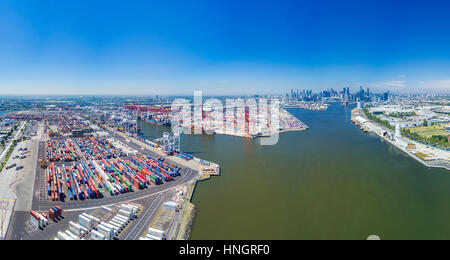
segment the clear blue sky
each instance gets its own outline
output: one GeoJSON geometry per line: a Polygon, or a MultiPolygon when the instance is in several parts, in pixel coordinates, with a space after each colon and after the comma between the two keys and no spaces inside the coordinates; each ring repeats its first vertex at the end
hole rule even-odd
{"type": "Polygon", "coordinates": [[[378,91],[407,92],[450,93],[450,1],[363,0],[355,1],[338,0],[332,1],[237,1],[233,0],[221,1],[112,1],[10,1],[2,0],[0,5],[0,91],[4,94],[192,94],[194,89],[201,89],[206,94],[285,93],[291,88],[320,90],[324,88],[342,89],[345,85],[355,89],[362,85],[378,91]]]}

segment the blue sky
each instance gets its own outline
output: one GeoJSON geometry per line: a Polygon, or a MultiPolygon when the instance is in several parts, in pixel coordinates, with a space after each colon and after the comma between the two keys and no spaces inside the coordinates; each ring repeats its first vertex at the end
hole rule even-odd
{"type": "Polygon", "coordinates": [[[110,1],[2,1],[0,6],[0,92],[7,94],[192,94],[194,89],[201,89],[206,94],[224,94],[283,93],[292,88],[320,90],[326,88],[341,89],[348,86],[355,90],[361,85],[377,91],[403,92],[450,93],[450,1],[444,1],[369,0],[351,1],[344,0],[326,1],[234,1],[110,1]]]}

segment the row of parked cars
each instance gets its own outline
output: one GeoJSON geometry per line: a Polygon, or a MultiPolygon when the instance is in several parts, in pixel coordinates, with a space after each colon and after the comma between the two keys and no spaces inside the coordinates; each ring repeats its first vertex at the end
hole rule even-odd
{"type": "MultiPolygon", "coordinates": [[[[20,148],[17,150],[22,151],[22,155],[17,155],[12,158],[15,159],[25,159],[30,151],[26,147],[24,148],[20,148]]],[[[16,167],[16,170],[20,170],[24,168],[22,165],[18,165],[15,163],[13,163],[9,165],[4,168],[9,169],[16,167]]]]}

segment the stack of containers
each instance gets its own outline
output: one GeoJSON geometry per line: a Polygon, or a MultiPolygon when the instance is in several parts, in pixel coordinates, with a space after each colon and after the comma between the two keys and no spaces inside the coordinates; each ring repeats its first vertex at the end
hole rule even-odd
{"type": "Polygon", "coordinates": [[[124,193],[128,192],[132,190],[132,186],[128,179],[124,176],[121,173],[118,169],[103,159],[104,160],[98,161],[98,163],[101,167],[102,171],[105,176],[106,180],[108,180],[108,185],[104,185],[111,194],[112,195],[116,195],[119,193],[124,193]]]}
{"type": "Polygon", "coordinates": [[[114,167],[114,171],[120,171],[120,173],[125,175],[132,183],[134,187],[138,189],[143,189],[147,187],[148,182],[138,167],[128,160],[118,159],[112,161],[112,167],[114,167]]]}
{"type": "Polygon", "coordinates": [[[144,161],[133,155],[130,159],[132,160],[127,163],[136,171],[137,171],[141,178],[142,179],[146,180],[148,183],[152,183],[156,185],[162,184],[162,179],[161,175],[155,173],[157,172],[153,170],[147,165],[146,165],[144,161]]]}
{"type": "Polygon", "coordinates": [[[95,230],[92,230],[91,233],[91,239],[94,240],[105,240],[105,236],[99,232],[95,230]]]}
{"type": "Polygon", "coordinates": [[[125,227],[130,221],[129,219],[119,214],[118,214],[111,220],[113,220],[119,223],[120,225],[121,223],[121,226],[125,227]]]}
{"type": "Polygon", "coordinates": [[[79,237],[81,237],[86,233],[85,230],[80,224],[70,221],[69,224],[69,230],[74,234],[79,237]]]}
{"type": "Polygon", "coordinates": [[[68,235],[64,232],[58,231],[57,236],[58,239],[61,240],[74,240],[71,238],[72,237],[68,235]]]}
{"type": "Polygon", "coordinates": [[[83,227],[89,230],[93,227],[93,219],[88,217],[88,216],[82,214],[80,215],[79,216],[79,224],[83,227]]]}
{"type": "Polygon", "coordinates": [[[193,156],[189,154],[185,153],[182,152],[177,150],[173,150],[173,155],[174,155],[180,158],[188,161],[193,159],[193,156]]]}
{"type": "Polygon", "coordinates": [[[114,229],[110,227],[106,226],[104,222],[101,222],[97,227],[97,231],[103,235],[104,235],[106,240],[112,240],[114,236],[114,229]]]}
{"type": "Polygon", "coordinates": [[[150,176],[154,176],[158,177],[166,182],[171,180],[175,177],[180,175],[180,169],[167,164],[149,155],[139,158],[135,156],[131,156],[131,161],[135,164],[146,174],[150,176]]]}
{"type": "Polygon", "coordinates": [[[47,141],[47,143],[46,158],[51,162],[58,162],[63,161],[67,162],[72,161],[76,161],[80,160],[80,156],[76,153],[74,144],[73,143],[70,139],[52,139],[54,140],[47,141]]]}
{"type": "Polygon", "coordinates": [[[211,164],[209,163],[211,162],[200,159],[200,163],[205,166],[209,166],[211,164]]]}
{"type": "Polygon", "coordinates": [[[122,225],[112,220],[111,220],[106,224],[108,224],[114,227],[115,233],[116,235],[121,232],[121,231],[123,227],[122,225]]]}
{"type": "Polygon", "coordinates": [[[131,220],[133,216],[131,211],[128,211],[123,209],[119,209],[119,210],[118,214],[121,215],[129,220],[131,220]]]}
{"type": "Polygon", "coordinates": [[[80,238],[80,237],[76,235],[69,230],[66,230],[64,233],[69,236],[72,240],[79,240],[80,238]]]}
{"type": "Polygon", "coordinates": [[[34,226],[37,228],[41,228],[42,227],[42,223],[40,215],[34,211],[31,211],[30,214],[30,221],[33,225],[34,226]]]}
{"type": "Polygon", "coordinates": [[[165,202],[164,205],[163,203],[164,209],[168,210],[172,210],[174,211],[179,210],[177,209],[181,206],[178,203],[170,201],[167,201],[169,202],[165,202]]]}
{"type": "Polygon", "coordinates": [[[59,168],[55,168],[55,166],[53,162],[49,165],[49,166],[47,170],[47,175],[48,191],[48,195],[51,196],[51,200],[53,201],[60,200],[64,200],[65,196],[65,194],[60,180],[61,176],[61,174],[59,168]]]}
{"type": "Polygon", "coordinates": [[[165,232],[161,230],[153,228],[149,228],[148,231],[148,233],[146,237],[152,240],[161,240],[165,239],[165,232]]]}
{"type": "Polygon", "coordinates": [[[61,165],[63,166],[57,169],[63,173],[67,187],[68,192],[70,200],[82,200],[90,198],[92,199],[97,198],[102,198],[103,196],[102,192],[99,188],[103,187],[103,180],[91,164],[87,164],[85,161],[80,163],[76,163],[72,166],[61,165]]]}
{"type": "Polygon", "coordinates": [[[110,180],[112,180],[112,177],[107,174],[102,168],[106,168],[106,167],[102,162],[92,161],[92,163],[99,174],[99,176],[102,180],[103,184],[105,188],[111,195],[115,195],[119,194],[119,192],[115,185],[112,184],[110,180]],[[103,166],[101,167],[100,166],[101,164],[103,166]]]}
{"type": "Polygon", "coordinates": [[[60,206],[55,206],[57,207],[50,208],[49,211],[49,218],[54,221],[62,217],[62,210],[60,206]]]}
{"type": "Polygon", "coordinates": [[[90,160],[96,160],[107,159],[123,157],[127,155],[120,149],[113,146],[109,141],[104,138],[90,137],[92,138],[80,138],[75,140],[78,145],[86,158],[90,160]]]}

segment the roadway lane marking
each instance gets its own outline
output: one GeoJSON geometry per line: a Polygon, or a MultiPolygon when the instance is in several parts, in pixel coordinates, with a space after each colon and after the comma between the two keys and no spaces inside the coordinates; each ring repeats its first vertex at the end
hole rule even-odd
{"type": "MultiPolygon", "coordinates": [[[[155,198],[154,202],[148,207],[146,211],[138,221],[128,235],[124,240],[128,240],[142,221],[143,220],[147,217],[149,212],[155,205],[159,205],[162,200],[162,196],[157,196],[159,197],[155,198]]],[[[151,216],[153,213],[157,208],[154,208],[150,214],[151,216]]],[[[141,232],[142,230],[142,226],[140,230],[141,232]]]]}

